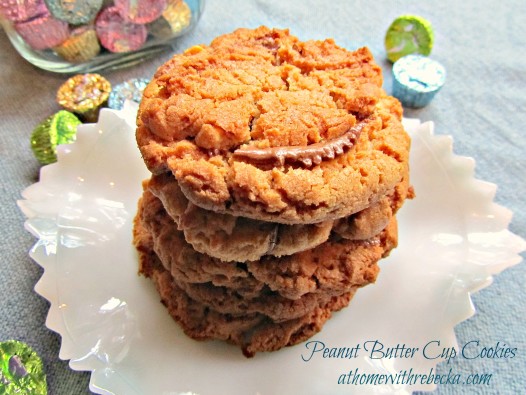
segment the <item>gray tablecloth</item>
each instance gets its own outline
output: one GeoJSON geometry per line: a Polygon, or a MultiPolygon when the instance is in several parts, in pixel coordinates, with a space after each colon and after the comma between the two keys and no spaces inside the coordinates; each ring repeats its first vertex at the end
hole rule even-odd
{"type": "MultiPolygon", "coordinates": [[[[487,0],[445,1],[337,0],[330,1],[312,0],[209,0],[198,28],[178,41],[175,52],[198,43],[207,43],[217,35],[242,27],[255,27],[263,24],[274,27],[287,27],[301,39],[317,39],[333,37],[338,44],[348,48],[368,46],[384,69],[386,90],[391,91],[390,64],[385,61],[383,40],[386,29],[395,17],[409,13],[423,16],[432,22],[437,37],[432,57],[444,64],[448,72],[447,84],[431,104],[423,109],[406,111],[405,115],[436,122],[436,134],[451,134],[454,139],[454,152],[476,158],[476,177],[499,185],[495,200],[515,213],[509,229],[522,237],[526,237],[525,195],[526,139],[524,130],[526,105],[526,9],[522,0],[505,0],[498,2],[487,0]]],[[[29,137],[34,126],[59,108],[54,99],[56,90],[67,77],[36,69],[20,57],[2,32],[0,36],[0,233],[0,249],[2,256],[0,267],[0,340],[17,339],[30,344],[43,358],[51,394],[88,394],[89,373],[72,371],[59,357],[60,337],[45,327],[48,303],[34,292],[33,287],[41,275],[41,269],[26,255],[35,240],[23,229],[24,218],[15,203],[24,188],[37,181],[39,166],[29,148],[29,137]]],[[[526,265],[520,264],[496,276],[492,285],[473,295],[476,315],[458,326],[456,332],[460,345],[475,338],[487,345],[505,343],[517,348],[516,358],[507,360],[491,359],[464,360],[460,358],[440,368],[444,373],[450,368],[461,373],[490,372],[494,374],[490,386],[461,387],[452,385],[441,385],[436,393],[511,394],[524,393],[526,378],[526,336],[524,326],[526,265]]],[[[150,77],[156,68],[171,56],[169,52],[131,68],[103,73],[114,85],[132,77],[150,77]]]]}

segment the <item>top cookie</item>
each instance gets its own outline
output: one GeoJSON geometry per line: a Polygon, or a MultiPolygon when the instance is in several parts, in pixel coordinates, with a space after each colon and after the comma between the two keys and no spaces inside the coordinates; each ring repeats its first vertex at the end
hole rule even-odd
{"type": "Polygon", "coordinates": [[[382,74],[368,49],[362,48],[352,52],[337,46],[333,40],[301,42],[287,31],[261,27],[255,30],[241,29],[217,38],[208,46],[197,46],[175,56],[160,68],[144,92],[137,119],[137,141],[147,167],[155,174],[170,171],[174,174],[183,192],[191,202],[205,209],[262,220],[292,224],[313,223],[345,216],[364,209],[394,189],[407,173],[409,138],[401,126],[401,106],[394,98],[388,97],[382,89],[382,74]]]}

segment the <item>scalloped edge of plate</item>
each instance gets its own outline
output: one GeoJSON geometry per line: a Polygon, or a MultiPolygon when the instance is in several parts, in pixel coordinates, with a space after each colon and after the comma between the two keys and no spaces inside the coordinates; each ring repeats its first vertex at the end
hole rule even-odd
{"type": "MultiPolygon", "coordinates": [[[[30,257],[45,270],[34,287],[35,291],[51,303],[45,325],[62,337],[59,358],[66,360],[72,359],[75,344],[68,334],[60,310],[61,306],[56,304],[57,296],[54,262],[57,245],[57,220],[66,202],[76,197],[61,189],[54,181],[58,173],[62,178],[70,176],[71,182],[77,182],[78,175],[70,170],[74,164],[81,165],[79,160],[94,147],[104,126],[118,119],[122,122],[130,122],[137,110],[136,103],[127,102],[123,110],[119,111],[102,109],[98,123],[79,126],[76,141],[71,144],[58,147],[58,162],[41,168],[39,181],[22,191],[22,199],[16,202],[26,218],[24,226],[37,240],[30,252],[30,257]]],[[[444,164],[446,172],[455,171],[458,192],[470,197],[476,196],[478,213],[485,214],[468,218],[468,225],[476,228],[481,225],[496,238],[494,243],[488,244],[483,235],[473,234],[473,240],[469,240],[469,252],[468,259],[480,268],[476,281],[468,281],[464,289],[465,300],[459,313],[453,320],[452,332],[456,325],[472,316],[476,312],[471,299],[471,294],[491,284],[493,276],[512,266],[521,262],[522,258],[519,254],[526,249],[526,241],[508,230],[512,215],[511,211],[493,202],[497,188],[495,184],[476,179],[474,175],[475,159],[454,154],[452,136],[434,134],[434,126],[432,122],[421,123],[418,119],[404,119],[404,124],[414,139],[419,138],[427,145],[437,160],[444,164]]],[[[107,378],[103,367],[88,366],[87,369],[91,371],[90,390],[102,394],[114,394],[103,389],[103,383],[107,378]]],[[[86,370],[86,367],[73,364],[71,360],[69,364],[73,370],[86,370]]]]}

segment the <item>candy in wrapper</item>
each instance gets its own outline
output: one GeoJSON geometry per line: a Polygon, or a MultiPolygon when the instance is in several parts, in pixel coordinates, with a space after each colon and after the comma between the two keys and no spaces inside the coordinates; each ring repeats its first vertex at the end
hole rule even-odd
{"type": "Polygon", "coordinates": [[[121,15],[117,7],[109,7],[100,12],[96,19],[96,32],[102,46],[112,52],[127,52],[137,50],[143,46],[147,37],[147,30],[145,25],[135,24],[124,19],[121,15]]]}
{"type": "Polygon", "coordinates": [[[47,49],[59,45],[67,39],[69,35],[69,28],[67,22],[56,20],[48,14],[37,17],[24,22],[19,22],[14,25],[15,29],[28,45],[34,49],[39,50],[47,49]]]}
{"type": "Polygon", "coordinates": [[[107,102],[111,88],[111,83],[99,74],[90,73],[92,74],[79,74],[68,79],[59,89],[57,93],[57,102],[67,110],[75,113],[79,115],[84,122],[96,122],[98,118],[98,114],[101,107],[107,102]]]}
{"type": "Polygon", "coordinates": [[[87,61],[97,56],[100,52],[100,45],[95,31],[94,26],[87,25],[78,27],[72,30],[69,38],[58,46],[53,48],[55,52],[64,59],[73,63],[78,63],[87,61]]]}
{"type": "Polygon", "coordinates": [[[0,342],[0,361],[1,365],[0,376],[0,393],[8,395],[22,394],[43,395],[47,395],[47,383],[41,358],[27,344],[14,340],[8,340],[10,341],[0,342]]]}
{"type": "Polygon", "coordinates": [[[114,2],[120,13],[123,18],[128,21],[139,24],[145,24],[151,22],[160,17],[167,4],[167,0],[115,0],[114,2]]]}
{"type": "Polygon", "coordinates": [[[139,103],[142,98],[142,94],[149,81],[148,79],[140,78],[134,78],[114,86],[109,96],[108,103],[108,107],[114,109],[118,110],[122,109],[124,104],[125,100],[131,100],[139,103]]]}
{"type": "Polygon", "coordinates": [[[400,100],[403,105],[407,107],[418,108],[423,107],[430,103],[436,94],[441,88],[445,82],[446,74],[445,68],[439,63],[427,57],[420,55],[408,55],[395,62],[393,66],[393,95],[400,100]]]}
{"type": "Polygon", "coordinates": [[[433,30],[430,22],[421,17],[413,15],[403,15],[394,20],[388,29],[385,38],[385,48],[387,53],[387,57],[391,62],[395,62],[400,58],[406,55],[413,54],[421,54],[426,56],[430,54],[433,46],[434,38],[433,30]]]}
{"type": "Polygon", "coordinates": [[[38,16],[43,16],[49,13],[43,0],[0,0],[0,14],[5,16],[6,19],[13,22],[23,22],[38,16]]]}
{"type": "Polygon", "coordinates": [[[55,18],[68,22],[69,24],[76,25],[87,23],[94,19],[97,13],[100,9],[102,5],[102,0],[44,0],[50,12],[55,18]]]}
{"type": "Polygon", "coordinates": [[[56,146],[63,144],[68,144],[75,141],[77,129],[81,122],[73,113],[63,110],[61,110],[40,123],[33,131],[31,137],[31,148],[38,161],[42,164],[48,164],[56,162],[57,158],[56,153],[56,146]]]}
{"type": "Polygon", "coordinates": [[[182,0],[168,0],[168,4],[161,17],[148,25],[148,29],[151,34],[157,38],[166,39],[174,36],[180,33],[190,25],[192,14],[189,6],[182,0]]]}

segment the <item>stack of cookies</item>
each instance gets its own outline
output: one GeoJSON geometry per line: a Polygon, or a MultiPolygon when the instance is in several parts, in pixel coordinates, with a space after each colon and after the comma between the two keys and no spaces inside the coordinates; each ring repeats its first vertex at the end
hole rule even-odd
{"type": "Polygon", "coordinates": [[[164,305],[186,334],[195,339],[219,339],[239,345],[247,357],[259,351],[270,351],[301,342],[318,332],[333,312],[347,306],[357,289],[375,281],[379,271],[377,263],[397,245],[396,213],[406,198],[412,197],[408,165],[410,140],[401,124],[402,109],[398,101],[383,92],[381,71],[366,48],[352,52],[337,46],[333,40],[301,42],[287,31],[261,27],[253,30],[242,29],[215,39],[210,45],[194,46],[161,66],[144,92],[137,119],[137,142],[152,178],[145,181],[134,226],[134,241],[140,255],[140,273],[154,280],[164,305]]]}

